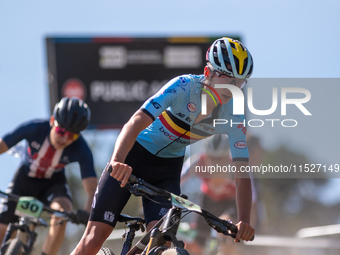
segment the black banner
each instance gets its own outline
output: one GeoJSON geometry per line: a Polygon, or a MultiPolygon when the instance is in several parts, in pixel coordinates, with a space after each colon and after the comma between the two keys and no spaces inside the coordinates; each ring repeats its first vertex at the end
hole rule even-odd
{"type": "MultiPolygon", "coordinates": [[[[123,38],[119,37],[95,38],[76,38],[50,37],[46,38],[49,78],[50,105],[51,113],[55,104],[64,96],[76,96],[85,100],[92,112],[90,128],[121,128],[131,116],[143,103],[148,98],[155,93],[169,80],[179,75],[186,74],[202,74],[205,63],[205,54],[212,42],[220,37],[180,37],[158,38],[123,38]]],[[[236,39],[240,37],[231,36],[236,39]]]]}

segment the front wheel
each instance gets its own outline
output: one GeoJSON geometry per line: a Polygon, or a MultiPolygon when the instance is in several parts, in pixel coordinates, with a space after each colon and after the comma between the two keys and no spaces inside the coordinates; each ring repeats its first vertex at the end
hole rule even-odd
{"type": "Polygon", "coordinates": [[[168,247],[164,246],[159,246],[152,248],[148,254],[149,255],[159,255],[163,254],[164,251],[168,249],[168,247]]]}
{"type": "Polygon", "coordinates": [[[102,247],[96,255],[114,255],[114,254],[110,249],[106,247],[102,247]]]}
{"type": "Polygon", "coordinates": [[[24,255],[24,249],[23,244],[20,239],[14,238],[10,243],[6,251],[5,255],[24,255]]]}
{"type": "Polygon", "coordinates": [[[189,254],[184,248],[178,247],[173,247],[175,248],[170,248],[166,250],[162,253],[160,254],[165,255],[189,255],[189,254]]]}

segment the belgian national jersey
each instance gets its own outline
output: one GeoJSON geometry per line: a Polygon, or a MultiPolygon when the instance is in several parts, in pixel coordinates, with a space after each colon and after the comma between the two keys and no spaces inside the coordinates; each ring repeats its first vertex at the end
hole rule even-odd
{"type": "Polygon", "coordinates": [[[231,99],[228,103],[217,106],[211,115],[198,123],[193,124],[201,111],[201,95],[204,84],[204,75],[183,75],[173,79],[163,86],[161,90],[149,99],[142,105],[141,110],[155,120],[152,124],[140,133],[137,140],[140,144],[153,154],[163,158],[179,157],[185,155],[185,147],[204,138],[208,137],[214,134],[227,134],[229,138],[229,142],[233,160],[248,161],[249,155],[245,140],[246,134],[244,125],[245,121],[244,115],[233,115],[233,100],[231,99]],[[213,124],[213,119],[221,119],[229,121],[225,124],[213,124]]]}

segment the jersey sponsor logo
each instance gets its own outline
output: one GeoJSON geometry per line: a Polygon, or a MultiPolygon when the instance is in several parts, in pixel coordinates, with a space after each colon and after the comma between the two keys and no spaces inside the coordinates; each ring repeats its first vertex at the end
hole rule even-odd
{"type": "Polygon", "coordinates": [[[170,139],[170,140],[175,141],[178,143],[186,145],[189,145],[190,143],[190,141],[184,141],[180,139],[180,138],[176,136],[171,134],[164,129],[164,127],[162,127],[159,129],[161,133],[164,133],[162,134],[170,139]]]}
{"type": "Polygon", "coordinates": [[[70,160],[68,156],[63,156],[62,159],[63,162],[68,163],[70,162],[70,160]]]}
{"type": "Polygon", "coordinates": [[[32,147],[36,149],[37,151],[39,149],[41,145],[37,142],[36,141],[32,141],[31,146],[32,147]]]}
{"type": "Polygon", "coordinates": [[[105,211],[104,216],[104,220],[108,221],[112,223],[114,221],[115,215],[110,211],[105,211]]]}
{"type": "Polygon", "coordinates": [[[240,128],[243,133],[243,134],[247,135],[246,134],[247,129],[245,125],[242,124],[244,123],[240,123],[237,127],[239,130],[240,128]]]}
{"type": "Polygon", "coordinates": [[[174,135],[172,135],[165,131],[166,130],[162,127],[159,129],[161,132],[162,133],[171,140],[176,140],[178,137],[174,135]]]}
{"type": "Polygon", "coordinates": [[[186,79],[184,77],[180,77],[179,79],[181,83],[181,84],[186,85],[187,83],[186,79]]]}
{"type": "Polygon", "coordinates": [[[156,109],[158,109],[162,106],[160,104],[156,102],[152,99],[150,102],[156,109]]]}
{"type": "Polygon", "coordinates": [[[210,131],[210,127],[206,126],[203,125],[202,129],[207,132],[210,131]]]}
{"type": "Polygon", "coordinates": [[[177,93],[177,90],[174,88],[168,88],[170,89],[165,89],[163,93],[167,94],[168,92],[168,94],[171,93],[177,93]]]}
{"type": "Polygon", "coordinates": [[[199,128],[202,128],[204,131],[209,132],[207,131],[214,132],[215,130],[215,129],[210,127],[203,124],[199,124],[199,128]]]}
{"type": "Polygon", "coordinates": [[[183,91],[187,90],[185,89],[187,82],[185,79],[186,78],[180,77],[179,79],[180,83],[177,83],[178,88],[179,86],[183,91]]]}
{"type": "Polygon", "coordinates": [[[185,116],[185,114],[178,112],[180,113],[176,113],[175,115],[181,117],[179,118],[184,118],[185,116]]]}
{"type": "Polygon", "coordinates": [[[247,147],[246,142],[244,141],[238,141],[234,143],[234,147],[238,149],[246,149],[247,147]]]}
{"type": "Polygon", "coordinates": [[[195,113],[197,109],[197,107],[195,103],[191,102],[190,101],[187,105],[187,110],[190,112],[195,113]]]}

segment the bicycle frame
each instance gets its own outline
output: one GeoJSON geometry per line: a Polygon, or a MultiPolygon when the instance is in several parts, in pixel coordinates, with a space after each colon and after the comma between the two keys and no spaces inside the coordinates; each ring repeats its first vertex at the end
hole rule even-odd
{"type": "MultiPolygon", "coordinates": [[[[132,247],[125,244],[133,241],[128,239],[124,242],[122,251],[120,255],[133,255],[137,252],[143,251],[142,255],[146,254],[153,248],[157,246],[164,246],[167,241],[171,241],[175,247],[179,247],[184,248],[184,242],[180,241],[176,238],[177,232],[179,226],[181,214],[182,210],[179,208],[173,207],[154,225],[150,231],[139,240],[131,250],[128,250],[132,247]]],[[[136,230],[130,228],[128,235],[129,237],[130,232],[133,232],[133,237],[136,230]]]]}
{"type": "MultiPolygon", "coordinates": [[[[133,255],[137,254],[146,255],[154,248],[160,246],[164,247],[164,249],[169,248],[165,246],[167,241],[169,241],[176,247],[184,248],[185,245],[183,241],[178,240],[176,236],[181,219],[183,209],[175,205],[171,208],[168,211],[136,244],[131,248],[131,244],[135,235],[135,231],[140,229],[130,228],[127,235],[127,238],[123,245],[120,255],[133,255]]],[[[117,221],[124,222],[119,220],[117,221]]]]}
{"type": "MultiPolygon", "coordinates": [[[[228,235],[234,238],[236,237],[235,233],[237,233],[237,227],[230,221],[223,220],[204,210],[198,205],[195,204],[188,200],[186,195],[182,195],[178,196],[172,193],[149,184],[143,180],[131,175],[129,179],[129,183],[126,184],[126,188],[130,191],[130,193],[136,196],[142,196],[152,200],[150,197],[157,196],[162,196],[172,202],[172,207],[168,211],[151,229],[147,234],[142,237],[130,251],[128,251],[131,246],[124,244],[121,255],[134,255],[142,251],[141,255],[148,255],[151,250],[155,248],[157,253],[169,248],[163,245],[168,241],[172,242],[173,246],[177,248],[184,248],[184,242],[180,241],[176,238],[177,232],[182,215],[182,211],[195,212],[200,214],[207,221],[208,225],[218,232],[228,235]]],[[[107,164],[105,170],[112,172],[111,164],[107,164]]],[[[134,230],[129,230],[133,232],[130,236],[134,236],[134,230]]],[[[133,241],[129,238],[128,242],[129,244],[133,241]]],[[[156,253],[152,252],[150,253],[154,254],[156,253]]]]}

